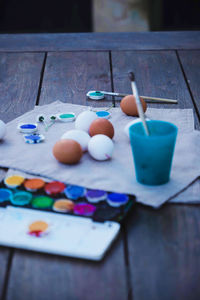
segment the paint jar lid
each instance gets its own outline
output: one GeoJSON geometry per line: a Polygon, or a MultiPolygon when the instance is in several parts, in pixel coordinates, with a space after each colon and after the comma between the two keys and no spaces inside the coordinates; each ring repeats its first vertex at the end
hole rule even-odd
{"type": "Polygon", "coordinates": [[[25,188],[29,191],[35,191],[42,188],[42,186],[43,188],[45,184],[44,180],[43,180],[39,178],[33,178],[31,179],[27,179],[24,183],[25,188]]]}
{"type": "Polygon", "coordinates": [[[41,209],[49,208],[51,207],[53,203],[53,199],[47,196],[39,196],[35,197],[32,201],[32,206],[36,208],[41,209]]]}
{"type": "Polygon", "coordinates": [[[98,91],[90,91],[85,95],[88,97],[93,100],[100,100],[104,99],[105,96],[102,92],[98,91]]]}
{"type": "Polygon", "coordinates": [[[75,120],[76,116],[73,112],[65,112],[67,113],[62,113],[57,115],[57,119],[62,122],[71,122],[75,120]]]}
{"type": "Polygon", "coordinates": [[[41,142],[44,141],[45,138],[44,135],[40,134],[36,134],[34,133],[32,134],[27,134],[23,135],[24,139],[25,142],[31,144],[36,144],[41,142]]]}
{"type": "Polygon", "coordinates": [[[15,193],[11,199],[12,204],[22,206],[27,205],[31,202],[32,196],[32,194],[28,192],[21,191],[16,193],[15,193]]]}
{"type": "Polygon", "coordinates": [[[88,201],[92,203],[96,203],[100,201],[105,200],[107,197],[107,193],[105,191],[101,190],[90,190],[88,189],[86,193],[86,197],[88,201]]]}
{"type": "Polygon", "coordinates": [[[8,190],[10,189],[0,188],[0,203],[4,202],[5,201],[11,200],[13,193],[12,195],[12,191],[8,190]]]}
{"type": "Polygon", "coordinates": [[[57,181],[54,181],[47,183],[44,188],[46,193],[49,195],[55,195],[63,192],[66,186],[64,183],[57,181]]]}
{"type": "Polygon", "coordinates": [[[87,216],[92,216],[96,210],[96,207],[94,205],[85,203],[79,203],[75,205],[74,208],[74,213],[78,215],[87,216]]]}
{"type": "Polygon", "coordinates": [[[70,185],[65,188],[64,192],[67,197],[67,198],[71,199],[76,200],[79,198],[83,197],[85,194],[85,190],[86,192],[85,188],[84,188],[80,186],[72,185],[70,185]]]}
{"type": "Polygon", "coordinates": [[[25,133],[33,133],[37,131],[37,124],[33,123],[19,123],[17,127],[20,132],[25,133]]]}
{"type": "Polygon", "coordinates": [[[24,181],[24,177],[20,175],[12,175],[10,176],[9,176],[4,179],[4,183],[7,187],[11,188],[15,188],[21,185],[24,181]]]}
{"type": "Polygon", "coordinates": [[[58,199],[58,200],[54,202],[53,209],[55,211],[64,213],[73,211],[75,203],[68,199],[58,199]]]}
{"type": "Polygon", "coordinates": [[[97,111],[96,114],[99,118],[103,118],[108,119],[111,117],[111,113],[107,111],[101,110],[103,111],[97,111]]]}
{"type": "Polygon", "coordinates": [[[107,203],[111,206],[116,207],[120,207],[118,206],[124,205],[128,202],[129,198],[128,195],[119,193],[109,193],[107,199],[107,203]]]}

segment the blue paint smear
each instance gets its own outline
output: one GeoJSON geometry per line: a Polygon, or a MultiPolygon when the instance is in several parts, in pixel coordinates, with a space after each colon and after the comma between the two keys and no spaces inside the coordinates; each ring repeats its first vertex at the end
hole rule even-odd
{"type": "Polygon", "coordinates": [[[97,114],[96,115],[99,117],[108,117],[106,116],[110,115],[110,113],[106,111],[99,111],[95,113],[97,114]]]}
{"type": "Polygon", "coordinates": [[[29,135],[27,136],[26,134],[25,138],[28,139],[35,141],[42,139],[41,138],[40,136],[36,135],[29,135]]]}
{"type": "Polygon", "coordinates": [[[19,127],[22,129],[35,129],[36,127],[36,125],[32,124],[24,124],[19,127]]]}

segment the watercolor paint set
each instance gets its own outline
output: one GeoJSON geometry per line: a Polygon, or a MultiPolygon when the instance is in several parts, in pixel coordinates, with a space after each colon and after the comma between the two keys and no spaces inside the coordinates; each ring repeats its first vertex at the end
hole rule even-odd
{"type": "Polygon", "coordinates": [[[129,195],[116,193],[100,190],[88,189],[81,186],[69,185],[62,182],[45,180],[39,177],[27,178],[17,174],[4,177],[0,184],[0,217],[1,223],[0,240],[0,244],[13,247],[69,256],[95,260],[100,260],[116,237],[120,229],[120,223],[124,220],[128,213],[133,207],[135,201],[135,197],[129,195]]]}

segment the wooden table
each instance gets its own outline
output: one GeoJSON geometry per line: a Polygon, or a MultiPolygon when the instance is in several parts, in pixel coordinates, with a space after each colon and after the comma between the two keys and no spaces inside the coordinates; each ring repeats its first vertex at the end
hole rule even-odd
{"type": "MultiPolygon", "coordinates": [[[[200,111],[200,32],[163,32],[157,33],[60,34],[0,35],[0,105],[1,119],[7,122],[31,109],[37,104],[41,105],[57,100],[73,103],[91,105],[85,95],[87,91],[92,89],[125,92],[131,92],[130,83],[127,77],[127,72],[134,69],[140,94],[179,99],[178,105],[158,105],[152,104],[152,107],[194,108],[195,117],[195,126],[199,129],[200,111]]],[[[93,262],[8,248],[0,246],[0,295],[2,300],[42,299],[72,299],[113,300],[132,299],[137,300],[200,299],[200,205],[180,205],[166,204],[159,210],[137,205],[122,229],[119,237],[106,256],[101,262],[93,262]]],[[[101,105],[107,105],[106,101],[101,105]]]]}

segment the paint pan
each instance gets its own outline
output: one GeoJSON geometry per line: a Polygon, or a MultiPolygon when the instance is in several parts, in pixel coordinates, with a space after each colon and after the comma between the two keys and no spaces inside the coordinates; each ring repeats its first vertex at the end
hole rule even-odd
{"type": "Polygon", "coordinates": [[[31,178],[33,179],[28,179],[24,182],[24,186],[26,189],[27,190],[33,192],[34,192],[44,187],[45,183],[44,180],[43,180],[39,178],[31,178]]]}
{"type": "Polygon", "coordinates": [[[46,209],[51,208],[53,203],[53,199],[47,196],[39,196],[35,197],[32,201],[32,203],[31,203],[34,208],[42,209],[46,209]]]}
{"type": "Polygon", "coordinates": [[[64,213],[68,212],[72,212],[74,208],[74,204],[75,205],[71,200],[65,199],[58,199],[58,200],[54,202],[53,209],[54,211],[64,213]]]}
{"type": "Polygon", "coordinates": [[[16,192],[11,199],[11,203],[14,205],[21,206],[27,205],[31,202],[32,198],[32,194],[28,192],[20,191],[18,192],[16,192]]]}
{"type": "Polygon", "coordinates": [[[54,181],[47,183],[44,188],[46,193],[49,195],[56,195],[63,192],[66,186],[64,183],[57,181],[54,181]]]}
{"type": "Polygon", "coordinates": [[[15,188],[19,186],[24,182],[25,178],[23,176],[17,175],[11,175],[13,176],[9,176],[4,179],[4,184],[9,188],[15,188]]]}
{"type": "Polygon", "coordinates": [[[4,202],[5,201],[11,200],[13,195],[12,191],[8,190],[10,189],[0,188],[0,203],[4,202]]]}
{"type": "Polygon", "coordinates": [[[78,215],[85,216],[92,216],[96,210],[96,207],[94,205],[85,203],[79,203],[75,205],[74,208],[74,213],[78,215]]]}
{"type": "Polygon", "coordinates": [[[69,186],[66,187],[68,188],[65,188],[64,192],[67,197],[68,198],[74,200],[78,200],[76,199],[80,198],[84,196],[86,191],[85,188],[84,188],[80,186],[73,185],[69,185],[69,186]]]}
{"type": "Polygon", "coordinates": [[[128,195],[119,193],[110,193],[109,195],[108,193],[107,202],[108,204],[113,207],[118,207],[122,205],[125,205],[129,200],[129,199],[128,195]]]}
{"type": "Polygon", "coordinates": [[[86,195],[85,195],[88,201],[92,203],[97,203],[106,199],[107,199],[107,193],[105,191],[101,190],[87,190],[86,195]]]}

